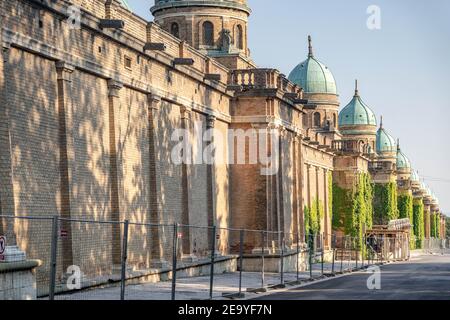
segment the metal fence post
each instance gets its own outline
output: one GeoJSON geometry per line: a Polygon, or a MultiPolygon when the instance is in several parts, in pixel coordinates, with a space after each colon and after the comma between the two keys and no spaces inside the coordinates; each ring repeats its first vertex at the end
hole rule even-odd
{"type": "Polygon", "coordinates": [[[297,283],[299,280],[299,263],[300,255],[300,251],[299,244],[300,246],[299,239],[299,234],[297,232],[297,239],[296,256],[296,275],[297,283]]]}
{"type": "Polygon", "coordinates": [[[332,255],[333,253],[332,260],[332,272],[330,273],[334,274],[335,272],[335,262],[336,246],[336,236],[337,235],[333,234],[332,239],[332,255]]]}
{"type": "Polygon", "coordinates": [[[54,300],[55,291],[56,283],[56,277],[57,257],[58,235],[58,216],[54,216],[52,219],[52,229],[51,256],[50,273],[49,294],[49,300],[54,300]]]}
{"type": "Polygon", "coordinates": [[[214,276],[215,254],[216,244],[216,239],[217,227],[215,226],[213,226],[211,231],[212,233],[211,255],[211,259],[210,276],[210,292],[209,294],[211,300],[213,297],[214,276]]]}
{"type": "Polygon", "coordinates": [[[261,276],[262,284],[262,288],[264,288],[265,284],[265,233],[263,230],[261,235],[262,237],[262,245],[261,250],[262,250],[261,254],[262,262],[262,272],[261,276]]]}
{"type": "Polygon", "coordinates": [[[309,264],[310,277],[312,280],[313,276],[312,263],[313,245],[314,247],[313,240],[313,235],[309,234],[311,235],[308,235],[308,246],[309,264]]]}
{"type": "Polygon", "coordinates": [[[173,248],[172,275],[172,286],[171,299],[175,301],[176,295],[176,284],[177,264],[177,257],[178,237],[178,225],[175,223],[173,227],[174,228],[173,237],[173,248]]]}
{"type": "Polygon", "coordinates": [[[356,263],[356,269],[358,269],[359,257],[359,252],[358,248],[359,250],[358,246],[359,238],[357,240],[355,237],[355,247],[356,263]]]}
{"type": "Polygon", "coordinates": [[[343,261],[344,249],[346,245],[346,240],[344,240],[341,236],[341,256],[340,273],[344,272],[343,271],[343,261]]]}
{"type": "Polygon", "coordinates": [[[126,276],[126,269],[128,241],[129,221],[130,220],[125,220],[124,223],[124,227],[122,243],[122,251],[121,272],[121,285],[120,300],[125,300],[125,296],[126,276]]]}
{"type": "Polygon", "coordinates": [[[281,250],[281,264],[280,262],[281,271],[280,280],[282,286],[284,283],[284,246],[285,238],[284,231],[282,235],[281,250]]]}
{"type": "Polygon", "coordinates": [[[243,266],[243,250],[244,234],[244,230],[240,230],[240,240],[239,257],[240,255],[239,262],[239,295],[241,298],[242,292],[242,284],[243,266]]]}
{"type": "Polygon", "coordinates": [[[321,273],[323,277],[324,274],[324,247],[325,249],[324,244],[324,237],[322,233],[320,237],[321,245],[320,243],[321,247],[321,273]]]}

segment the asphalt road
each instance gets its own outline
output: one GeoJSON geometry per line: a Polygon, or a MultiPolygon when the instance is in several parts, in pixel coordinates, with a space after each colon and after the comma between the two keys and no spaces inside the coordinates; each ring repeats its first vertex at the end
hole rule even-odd
{"type": "Polygon", "coordinates": [[[362,272],[318,283],[305,287],[265,296],[255,299],[256,300],[375,300],[450,300],[450,255],[435,255],[431,256],[423,256],[413,259],[409,262],[405,262],[386,265],[381,267],[381,290],[369,290],[367,286],[367,281],[373,273],[362,272]]]}

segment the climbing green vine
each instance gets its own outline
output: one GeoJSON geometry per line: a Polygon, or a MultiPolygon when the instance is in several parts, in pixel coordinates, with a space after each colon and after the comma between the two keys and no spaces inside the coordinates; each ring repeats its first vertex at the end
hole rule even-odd
{"type": "Polygon", "coordinates": [[[324,207],[323,202],[315,198],[312,200],[311,209],[306,205],[304,209],[305,221],[305,225],[306,235],[315,234],[319,234],[321,231],[321,221],[324,216],[324,207]]]}
{"type": "Polygon", "coordinates": [[[389,221],[398,219],[399,215],[397,204],[397,186],[395,182],[384,184],[375,184],[374,189],[374,223],[378,225],[388,225],[389,221]]]}
{"type": "Polygon", "coordinates": [[[440,238],[439,218],[439,215],[437,214],[431,214],[431,237],[434,238],[440,238]]]}
{"type": "Polygon", "coordinates": [[[373,190],[370,176],[366,173],[362,173],[357,176],[352,190],[347,190],[340,187],[337,184],[333,184],[333,212],[336,212],[333,216],[333,230],[342,230],[347,235],[357,238],[357,244],[364,256],[365,252],[365,246],[363,245],[364,233],[364,228],[367,230],[372,228],[373,220],[373,208],[372,204],[373,200],[373,190]]]}
{"type": "Polygon", "coordinates": [[[414,234],[416,239],[416,243],[415,247],[418,249],[422,249],[423,247],[423,242],[425,238],[424,215],[424,206],[423,199],[419,198],[413,200],[413,224],[414,234]]]}
{"type": "Polygon", "coordinates": [[[404,219],[408,218],[410,220],[411,226],[411,239],[410,243],[411,249],[414,249],[415,245],[414,237],[415,233],[414,234],[413,219],[413,197],[411,194],[405,193],[407,194],[402,194],[398,195],[398,206],[399,218],[404,219]]]}

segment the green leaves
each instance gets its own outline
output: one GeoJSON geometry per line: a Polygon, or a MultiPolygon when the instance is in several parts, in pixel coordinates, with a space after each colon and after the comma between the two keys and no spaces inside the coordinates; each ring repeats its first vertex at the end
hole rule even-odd
{"type": "Polygon", "coordinates": [[[343,230],[346,235],[358,238],[358,245],[364,252],[363,238],[364,240],[364,224],[367,231],[372,228],[373,220],[373,191],[372,182],[369,173],[361,173],[356,177],[354,185],[352,190],[347,190],[340,187],[336,184],[333,184],[333,228],[336,230],[343,230]]]}
{"type": "Polygon", "coordinates": [[[423,246],[423,241],[425,238],[424,214],[424,207],[423,200],[422,198],[418,198],[413,200],[413,224],[414,234],[416,238],[416,248],[420,250],[423,246]]]}
{"type": "Polygon", "coordinates": [[[395,220],[399,218],[399,213],[397,203],[397,184],[394,182],[384,184],[375,184],[374,189],[374,223],[378,225],[387,225],[391,220],[395,220]]]}

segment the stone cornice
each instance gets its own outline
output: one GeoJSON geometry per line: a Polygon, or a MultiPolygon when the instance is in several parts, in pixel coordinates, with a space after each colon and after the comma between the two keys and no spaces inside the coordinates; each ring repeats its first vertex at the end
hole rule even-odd
{"type": "Polygon", "coordinates": [[[168,9],[184,7],[211,7],[233,9],[243,11],[250,15],[251,14],[251,10],[247,5],[238,3],[231,1],[221,1],[221,2],[209,0],[195,1],[197,0],[185,0],[183,1],[178,1],[160,2],[153,6],[150,10],[153,15],[159,11],[168,9]]]}

